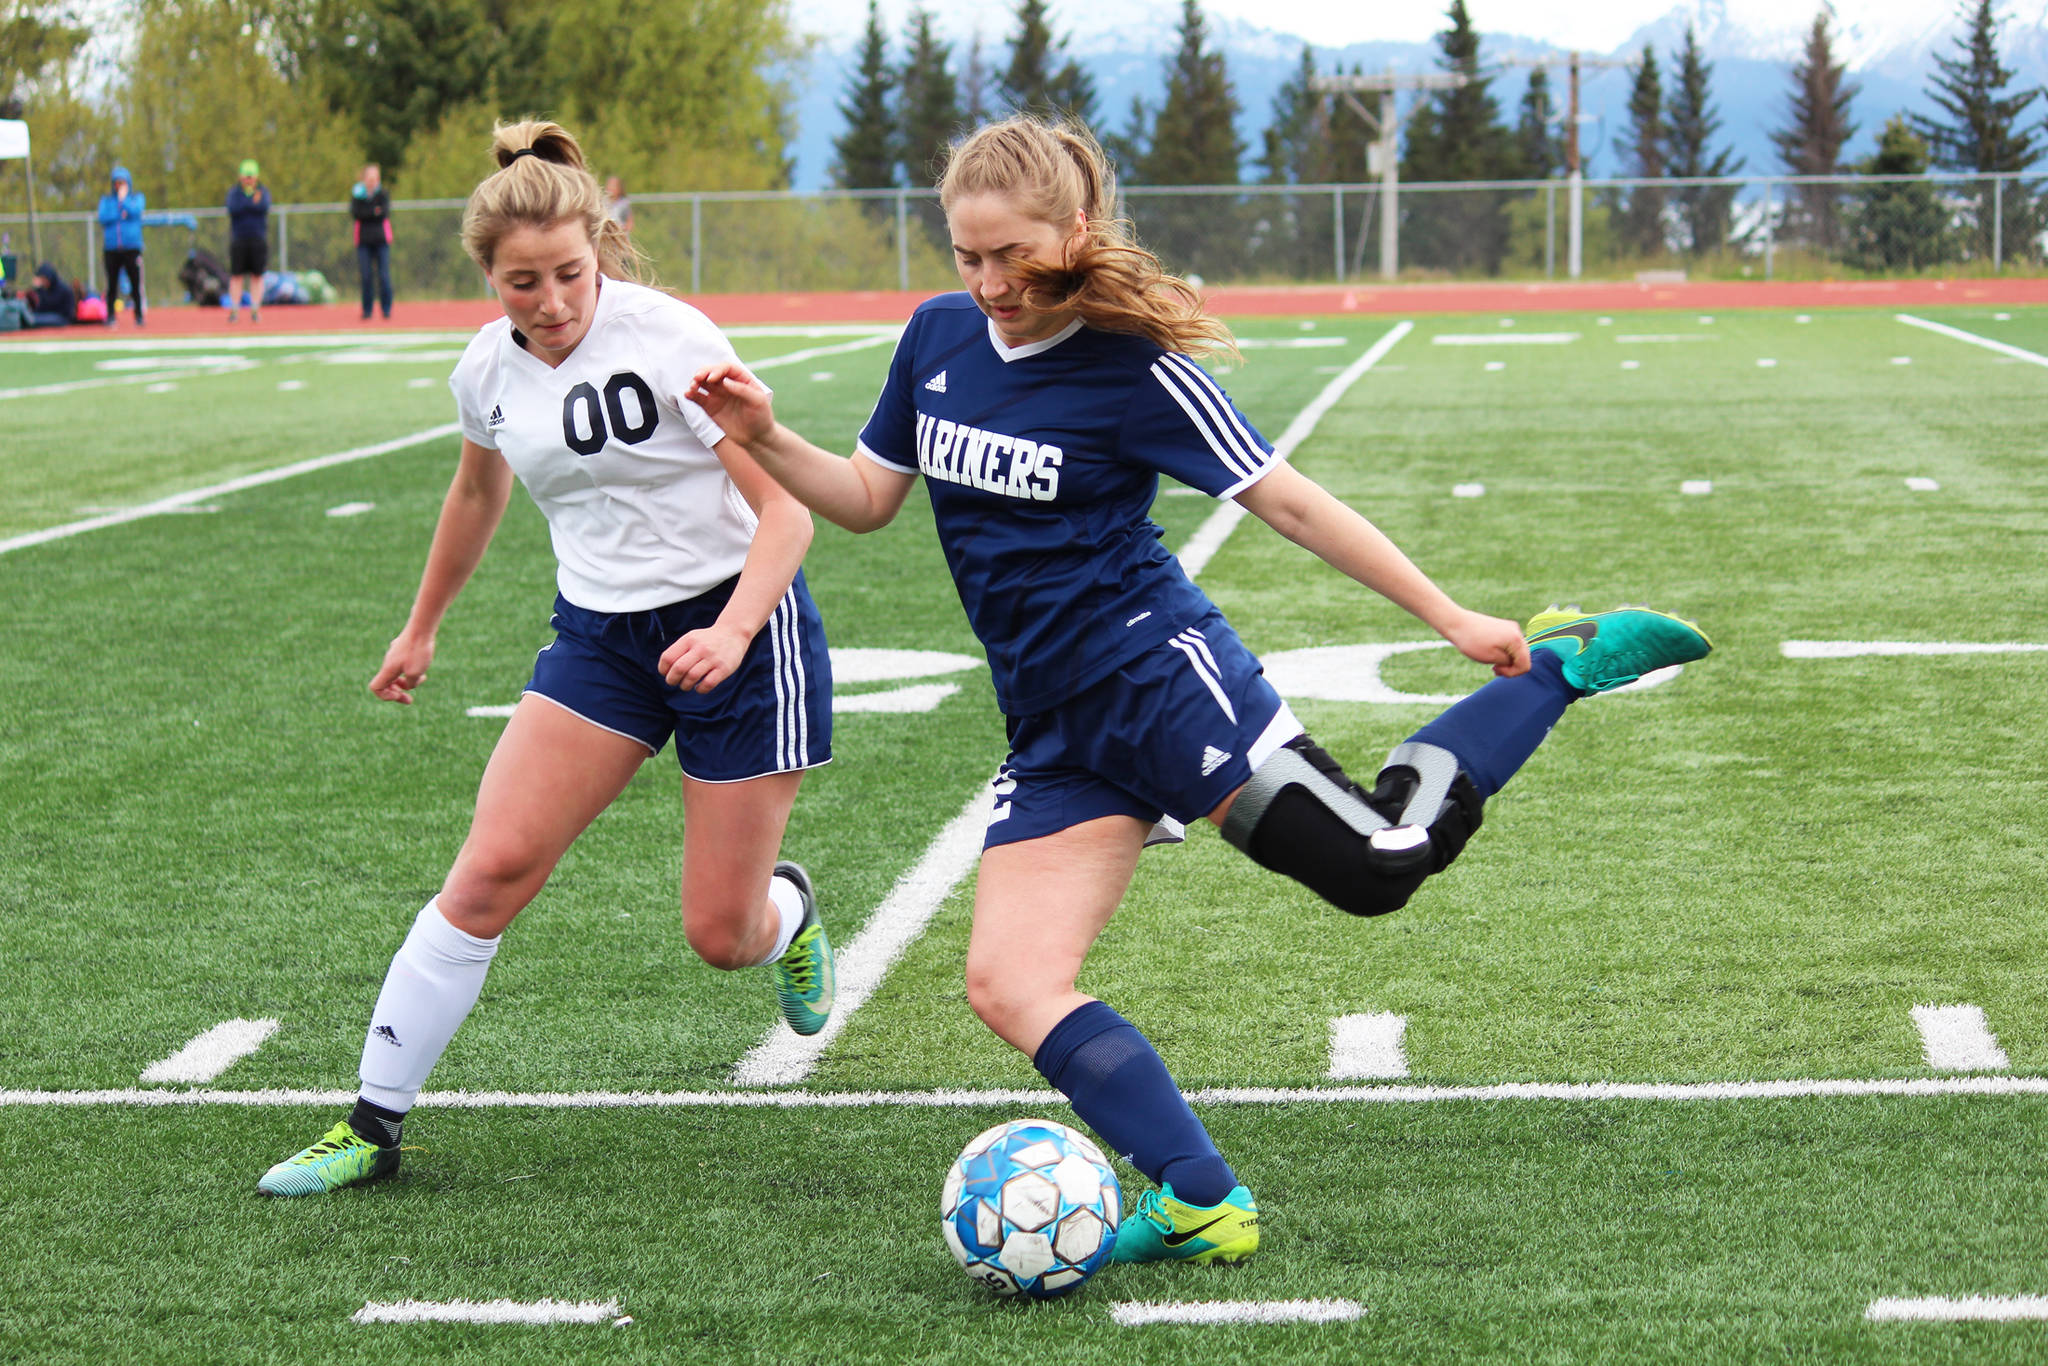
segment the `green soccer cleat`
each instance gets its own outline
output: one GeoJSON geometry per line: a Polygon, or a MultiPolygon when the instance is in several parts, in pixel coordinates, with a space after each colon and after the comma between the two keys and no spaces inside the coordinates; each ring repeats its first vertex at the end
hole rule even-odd
{"type": "Polygon", "coordinates": [[[321,1140],[290,1158],[271,1167],[257,1182],[258,1192],[273,1196],[297,1196],[323,1194],[350,1186],[367,1184],[397,1173],[401,1151],[396,1145],[380,1146],[363,1139],[344,1119],[329,1130],[321,1140]]]}
{"type": "Polygon", "coordinates": [[[775,865],[774,874],[792,881],[799,889],[804,910],[803,922],[785,953],[772,965],[781,1012],[793,1031],[802,1036],[815,1035],[826,1026],[833,1005],[835,988],[832,948],[817,911],[814,891],[808,873],[796,862],[782,861],[775,865]]]}
{"type": "Polygon", "coordinates": [[[1706,657],[1713,643],[1694,623],[1642,606],[1624,606],[1608,612],[1586,614],[1574,606],[1561,609],[1554,606],[1530,619],[1525,636],[1530,646],[1551,650],[1561,658],[1565,680],[1586,696],[1624,686],[1652,671],[1706,657]]]}
{"type": "Polygon", "coordinates": [[[1239,1184],[1216,1206],[1198,1207],[1180,1201],[1169,1183],[1158,1190],[1146,1190],[1120,1224],[1110,1256],[1115,1263],[1181,1261],[1200,1263],[1236,1263],[1255,1253],[1259,1241],[1257,1205],[1247,1188],[1239,1184]]]}

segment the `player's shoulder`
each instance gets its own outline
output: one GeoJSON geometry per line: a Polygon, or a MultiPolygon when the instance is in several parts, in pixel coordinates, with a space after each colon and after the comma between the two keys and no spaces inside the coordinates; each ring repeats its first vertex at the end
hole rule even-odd
{"type": "Polygon", "coordinates": [[[451,383],[460,383],[473,380],[496,367],[513,330],[511,319],[501,316],[484,325],[468,342],[452,374],[451,383]]]}
{"type": "Polygon", "coordinates": [[[987,327],[985,316],[966,291],[953,291],[928,298],[917,305],[906,327],[907,332],[938,337],[950,337],[977,334],[987,327]]]}
{"type": "Polygon", "coordinates": [[[611,321],[644,334],[658,335],[671,341],[683,341],[723,351],[729,349],[729,344],[715,322],[697,307],[662,290],[627,280],[606,277],[603,286],[607,298],[607,312],[611,321]]]}

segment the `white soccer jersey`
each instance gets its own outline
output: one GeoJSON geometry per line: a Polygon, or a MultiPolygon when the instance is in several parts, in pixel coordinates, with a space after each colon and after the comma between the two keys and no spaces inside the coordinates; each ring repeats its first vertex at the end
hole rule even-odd
{"type": "Polygon", "coordinates": [[[682,397],[698,370],[736,355],[714,324],[694,307],[652,289],[609,277],[603,280],[590,329],[560,367],[550,367],[519,344],[507,317],[486,325],[469,345],[450,378],[464,437],[501,453],[549,522],[561,594],[579,606],[602,612],[642,611],[695,597],[739,573],[758,521],[710,447],[724,436],[703,410],[682,397]]]}

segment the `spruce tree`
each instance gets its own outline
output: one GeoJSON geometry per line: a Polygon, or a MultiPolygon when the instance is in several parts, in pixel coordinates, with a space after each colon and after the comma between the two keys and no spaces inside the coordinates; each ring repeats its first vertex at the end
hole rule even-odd
{"type": "Polygon", "coordinates": [[[898,158],[895,120],[890,105],[893,82],[877,0],[870,0],[858,65],[845,100],[838,106],[845,121],[845,130],[834,142],[836,157],[832,173],[835,186],[846,189],[893,188],[898,158]]]}
{"type": "Polygon", "coordinates": [[[1044,117],[1069,117],[1091,126],[1095,119],[1095,94],[1092,79],[1074,60],[1063,60],[1065,42],[1052,33],[1047,14],[1047,0],[1019,0],[1017,12],[1018,29],[1011,43],[1011,60],[999,83],[1002,99],[1012,110],[1044,117]]]}
{"type": "MultiPolygon", "coordinates": [[[[1831,9],[1824,4],[1812,23],[1801,62],[1794,68],[1788,127],[1770,134],[1786,170],[1795,175],[1827,176],[1839,173],[1841,151],[1857,129],[1848,116],[1850,104],[1859,87],[1844,80],[1844,65],[1834,60],[1829,24],[1831,9]]],[[[1829,185],[1808,185],[1794,188],[1787,226],[1793,236],[1802,238],[1824,250],[1832,250],[1839,241],[1839,190],[1829,185]]]]}
{"type": "MultiPolygon", "coordinates": [[[[1239,105],[1230,83],[1223,53],[1210,47],[1207,25],[1198,0],[1182,0],[1178,47],[1168,62],[1165,95],[1137,165],[1138,179],[1149,186],[1239,184],[1244,145],[1235,128],[1239,105]]],[[[1216,198],[1187,199],[1161,197],[1145,201],[1153,246],[1180,269],[1208,274],[1232,267],[1243,258],[1236,204],[1216,198]]]]}
{"type": "MultiPolygon", "coordinates": [[[[1859,189],[1849,228],[1848,260],[1864,269],[1889,272],[1919,270],[1949,260],[1953,253],[1948,210],[1938,199],[1933,185],[1923,180],[1885,181],[1859,189]]],[[[1855,168],[1862,175],[1922,177],[1932,161],[1927,144],[1915,133],[1906,115],[1896,115],[1885,125],[1877,152],[1855,168]]]]}
{"type": "Polygon", "coordinates": [[[1515,133],[1515,145],[1519,163],[1519,178],[1546,179],[1564,169],[1566,157],[1561,135],[1552,131],[1551,99],[1547,69],[1537,65],[1532,70],[1519,107],[1519,118],[1515,133]]]}
{"type": "MultiPolygon", "coordinates": [[[[1695,29],[1689,25],[1679,57],[1677,90],[1668,105],[1666,173],[1675,178],[1716,178],[1732,176],[1741,169],[1742,162],[1725,148],[1717,151],[1710,145],[1722,122],[1713,109],[1710,92],[1712,68],[1702,54],[1695,29]]],[[[1683,246],[1692,255],[1702,255],[1720,249],[1728,240],[1735,188],[1722,186],[1686,186],[1673,189],[1683,246]]]]}
{"type": "MultiPolygon", "coordinates": [[[[1646,45],[1636,66],[1628,108],[1630,129],[1624,143],[1628,177],[1643,180],[1661,179],[1666,173],[1664,156],[1666,139],[1660,74],[1654,49],[1646,45]]],[[[1667,249],[1664,219],[1666,189],[1653,185],[1639,185],[1629,189],[1618,229],[1624,247],[1642,257],[1661,255],[1667,249]]]]}
{"type": "Polygon", "coordinates": [[[898,76],[896,135],[896,159],[902,170],[902,184],[920,189],[933,184],[942,154],[963,123],[958,87],[950,67],[950,46],[936,37],[931,12],[921,7],[913,10],[906,31],[907,52],[898,76]]]}
{"type": "Polygon", "coordinates": [[[988,119],[991,111],[991,77],[983,51],[981,33],[977,26],[971,38],[960,84],[962,122],[969,128],[977,127],[988,119]]]}
{"type": "MultiPolygon", "coordinates": [[[[1261,180],[1268,185],[1297,185],[1330,181],[1332,141],[1326,98],[1311,88],[1317,73],[1311,47],[1304,45],[1297,69],[1275,94],[1270,122],[1262,133],[1261,180]]],[[[1331,268],[1331,220],[1322,195],[1311,204],[1296,196],[1270,196],[1254,201],[1261,219],[1253,235],[1266,261],[1296,278],[1321,275],[1331,268]]]]}
{"type": "MultiPolygon", "coordinates": [[[[1481,74],[1479,41],[1464,0],[1452,0],[1447,11],[1450,27],[1438,35],[1440,68],[1464,79],[1458,87],[1436,93],[1419,106],[1409,124],[1399,175],[1406,182],[1435,182],[1513,178],[1519,166],[1512,133],[1501,122],[1498,103],[1490,92],[1491,78],[1481,74]]],[[[1403,198],[1404,241],[1415,264],[1459,270],[1479,269],[1496,274],[1507,247],[1506,201],[1498,191],[1429,192],[1403,198]]]]}
{"type": "MultiPolygon", "coordinates": [[[[2041,160],[2043,154],[2032,131],[2021,129],[2020,118],[2041,92],[2035,88],[2001,96],[2016,73],[2002,64],[1998,48],[1998,25],[1991,0],[1961,0],[1968,31],[1958,39],[1956,56],[1935,56],[1938,73],[1928,94],[1947,118],[1912,117],[1913,130],[1926,142],[1933,164],[1943,169],[1988,173],[2025,171],[2041,160]]],[[[1974,250],[1982,257],[1992,254],[1992,225],[1997,205],[2003,204],[2002,244],[2006,255],[2031,254],[2042,223],[2031,192],[2020,182],[2008,182],[1999,193],[1988,182],[1979,187],[1974,250]]]]}

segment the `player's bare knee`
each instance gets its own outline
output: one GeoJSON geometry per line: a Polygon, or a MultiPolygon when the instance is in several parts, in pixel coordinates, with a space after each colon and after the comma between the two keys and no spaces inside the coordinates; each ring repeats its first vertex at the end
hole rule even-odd
{"type": "Polygon", "coordinates": [[[1404,744],[1391,752],[1372,793],[1362,791],[1329,755],[1302,736],[1264,761],[1236,797],[1223,824],[1223,836],[1263,866],[1295,878],[1341,909],[1362,916],[1384,914],[1404,906],[1425,879],[1452,863],[1481,823],[1483,800],[1450,752],[1431,745],[1404,744]]]}

